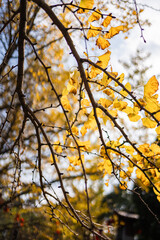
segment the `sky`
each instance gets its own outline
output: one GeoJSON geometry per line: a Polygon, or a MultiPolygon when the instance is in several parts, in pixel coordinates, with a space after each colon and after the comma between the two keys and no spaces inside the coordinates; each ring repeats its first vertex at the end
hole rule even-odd
{"type": "MultiPolygon", "coordinates": [[[[137,4],[140,3],[150,6],[156,9],[159,9],[159,11],[154,10],[148,7],[145,7],[143,12],[140,15],[140,20],[148,19],[151,24],[151,26],[144,26],[144,29],[143,34],[146,41],[146,44],[141,37],[141,33],[140,28],[137,23],[137,26],[133,29],[131,30],[128,39],[124,40],[123,34],[119,34],[116,38],[111,41],[112,49],[112,54],[111,63],[117,72],[125,72],[126,70],[120,65],[119,60],[120,59],[125,59],[126,61],[130,59],[131,56],[135,56],[137,48],[142,49],[143,49],[143,51],[147,53],[147,52],[151,53],[151,56],[147,59],[146,63],[148,66],[152,65],[152,68],[148,70],[147,77],[149,77],[149,79],[152,75],[156,75],[156,76],[160,75],[160,26],[159,28],[160,20],[160,0],[156,0],[152,1],[148,0],[137,0],[137,4]],[[117,44],[117,40],[118,42],[118,47],[117,44]]],[[[159,76],[159,80],[160,82],[160,78],[159,76]]]]}

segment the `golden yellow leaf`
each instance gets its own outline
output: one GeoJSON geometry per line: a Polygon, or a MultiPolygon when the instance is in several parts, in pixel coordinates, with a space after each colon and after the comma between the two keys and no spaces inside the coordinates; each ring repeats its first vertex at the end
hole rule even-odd
{"type": "Polygon", "coordinates": [[[109,186],[109,182],[107,182],[104,184],[108,187],[109,186]]]}
{"type": "Polygon", "coordinates": [[[156,111],[160,110],[160,105],[157,99],[158,99],[158,94],[156,94],[152,96],[147,95],[149,96],[145,97],[144,96],[145,104],[146,102],[145,108],[152,113],[153,112],[158,112],[156,111]]]}
{"type": "Polygon", "coordinates": [[[92,9],[94,4],[94,0],[81,0],[79,7],[83,8],[87,8],[92,9]]]}
{"type": "Polygon", "coordinates": [[[137,114],[133,113],[129,113],[131,114],[128,114],[128,116],[130,120],[130,121],[135,122],[136,122],[141,119],[141,116],[137,114]]]}
{"type": "Polygon", "coordinates": [[[73,166],[69,165],[69,168],[68,166],[67,171],[74,171],[75,169],[73,166]]]}
{"type": "Polygon", "coordinates": [[[144,87],[144,97],[147,98],[148,96],[152,96],[158,89],[159,84],[158,81],[155,76],[152,76],[144,87]]]}
{"type": "Polygon", "coordinates": [[[158,125],[157,124],[154,120],[152,120],[147,117],[148,118],[142,118],[142,122],[145,127],[150,128],[154,128],[158,125]]]}
{"type": "Polygon", "coordinates": [[[73,93],[74,95],[78,92],[77,91],[76,87],[72,85],[69,83],[68,82],[67,89],[69,93],[73,93]]]}
{"type": "Polygon", "coordinates": [[[61,97],[61,102],[63,106],[65,109],[66,110],[71,111],[71,109],[72,109],[68,99],[66,95],[65,95],[61,97]]]}
{"type": "Polygon", "coordinates": [[[113,103],[113,107],[116,108],[121,111],[125,109],[127,106],[127,102],[121,101],[116,98],[113,103]]]}
{"type": "Polygon", "coordinates": [[[89,18],[88,21],[91,22],[99,20],[101,16],[100,12],[97,8],[96,12],[93,12],[89,18]]]}
{"type": "Polygon", "coordinates": [[[120,186],[119,184],[120,189],[125,190],[127,189],[127,182],[125,181],[121,181],[120,186]]]}
{"type": "Polygon", "coordinates": [[[98,102],[100,104],[104,107],[107,108],[112,104],[112,101],[108,99],[104,98],[100,98],[98,102]]]}
{"type": "Polygon", "coordinates": [[[103,92],[109,96],[113,98],[114,98],[114,91],[111,89],[105,89],[103,92]]]}
{"type": "MultiPolygon", "coordinates": [[[[160,112],[159,112],[154,115],[157,120],[160,121],[160,112]]],[[[160,109],[160,108],[158,109],[159,111],[160,109]]]]}
{"type": "Polygon", "coordinates": [[[104,70],[108,65],[108,63],[110,59],[111,52],[108,50],[106,53],[98,57],[99,61],[98,60],[97,65],[101,66],[104,70]]]}
{"type": "Polygon", "coordinates": [[[133,113],[134,113],[134,111],[132,107],[127,106],[123,111],[124,112],[128,114],[133,113]]]}
{"type": "Polygon", "coordinates": [[[97,111],[97,116],[103,119],[104,121],[103,117],[104,119],[104,114],[102,110],[98,108],[96,111],[97,111]]]}
{"type": "Polygon", "coordinates": [[[108,26],[110,23],[112,19],[112,16],[107,16],[104,20],[102,24],[104,27],[108,27],[108,26]]]}
{"type": "Polygon", "coordinates": [[[120,111],[124,110],[127,106],[127,102],[121,101],[120,100],[120,105],[119,109],[120,111]]]}
{"type": "Polygon", "coordinates": [[[160,156],[160,146],[154,143],[152,145],[151,143],[150,150],[154,153],[155,158],[156,156],[155,155],[158,155],[158,159],[160,156]]]}
{"type": "Polygon", "coordinates": [[[107,174],[111,175],[112,171],[112,165],[110,161],[105,159],[104,162],[104,166],[105,174],[107,174]]]}
{"type": "MultiPolygon", "coordinates": [[[[131,86],[129,82],[125,84],[125,88],[129,91],[131,91],[131,86]]],[[[121,90],[120,93],[121,95],[122,93],[123,97],[126,97],[128,94],[129,93],[124,90],[121,90]]]]}
{"type": "Polygon", "coordinates": [[[96,77],[96,76],[102,72],[101,70],[93,66],[92,65],[91,70],[89,74],[89,76],[91,79],[96,77]]]}
{"type": "Polygon", "coordinates": [[[68,95],[68,91],[67,88],[64,88],[62,92],[63,97],[64,95],[68,95]]]}
{"type": "Polygon", "coordinates": [[[92,37],[95,37],[101,32],[102,28],[100,27],[96,27],[91,25],[89,31],[88,29],[87,37],[88,39],[92,37]]]}
{"type": "Polygon", "coordinates": [[[155,129],[157,134],[160,135],[160,126],[159,126],[155,129]]]}
{"type": "Polygon", "coordinates": [[[81,164],[79,157],[80,156],[73,156],[69,157],[68,155],[68,158],[71,164],[74,164],[72,165],[77,166],[81,164]]]}
{"type": "Polygon", "coordinates": [[[89,140],[87,141],[81,141],[77,140],[79,147],[83,150],[89,150],[90,146],[90,141],[89,140]]]}
{"type": "Polygon", "coordinates": [[[134,151],[135,151],[133,147],[132,146],[128,146],[124,145],[124,147],[127,153],[133,155],[134,151]]]}
{"type": "Polygon", "coordinates": [[[125,179],[127,176],[125,172],[124,171],[120,171],[120,177],[123,179],[125,179]]]}
{"type": "Polygon", "coordinates": [[[54,150],[58,153],[62,153],[62,146],[61,148],[60,143],[61,142],[57,141],[55,142],[54,143],[54,150]]]}
{"type": "Polygon", "coordinates": [[[127,107],[122,110],[122,111],[126,113],[127,113],[128,117],[129,117],[130,121],[135,122],[136,122],[141,118],[140,115],[138,115],[140,109],[139,108],[134,106],[133,108],[128,106],[125,106],[127,107]]]}
{"type": "Polygon", "coordinates": [[[106,86],[107,88],[107,86],[112,80],[112,79],[107,77],[109,76],[104,73],[103,76],[102,80],[100,82],[102,86],[103,84],[104,88],[103,86],[101,90],[105,88],[106,86]]]}
{"type": "Polygon", "coordinates": [[[96,45],[101,49],[103,50],[108,47],[110,46],[110,45],[109,41],[104,38],[100,36],[99,37],[96,41],[96,45]]]}
{"type": "Polygon", "coordinates": [[[88,99],[82,99],[81,104],[82,107],[90,106],[90,103],[88,99]]]}
{"type": "Polygon", "coordinates": [[[84,126],[88,129],[92,129],[92,130],[97,126],[96,121],[94,117],[92,111],[91,113],[88,118],[88,119],[84,124],[84,126]]]}
{"type": "Polygon", "coordinates": [[[77,127],[76,126],[72,126],[72,130],[71,128],[73,134],[78,135],[79,135],[79,131],[77,127]]]}
{"type": "Polygon", "coordinates": [[[87,132],[87,128],[84,126],[82,126],[80,131],[83,137],[87,132]]]}
{"type": "MultiPolygon", "coordinates": [[[[108,110],[109,114],[113,115],[111,116],[113,117],[117,117],[117,111],[115,110],[108,110]]],[[[112,120],[111,119],[111,121],[112,121],[112,120]]]]}
{"type": "Polygon", "coordinates": [[[111,27],[108,33],[106,33],[104,37],[108,39],[109,39],[116,35],[121,31],[123,31],[123,26],[119,26],[117,27],[111,27]]]}

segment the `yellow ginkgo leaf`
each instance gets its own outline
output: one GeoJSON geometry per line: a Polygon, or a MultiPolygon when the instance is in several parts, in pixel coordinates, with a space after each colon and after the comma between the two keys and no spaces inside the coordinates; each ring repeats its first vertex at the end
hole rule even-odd
{"type": "Polygon", "coordinates": [[[100,98],[98,102],[100,104],[104,107],[107,108],[112,104],[112,101],[108,99],[104,98],[100,98]]]}
{"type": "Polygon", "coordinates": [[[93,66],[92,65],[91,70],[89,73],[89,76],[91,79],[96,77],[96,76],[102,72],[103,71],[99,69],[93,66]]]}
{"type": "Polygon", "coordinates": [[[78,144],[81,149],[82,150],[86,150],[86,151],[90,149],[90,141],[83,141],[85,142],[77,140],[78,144]]]}
{"type": "Polygon", "coordinates": [[[84,126],[88,129],[92,129],[92,130],[97,126],[96,121],[93,115],[91,114],[93,113],[91,113],[88,118],[88,119],[84,124],[84,126]]]}
{"type": "Polygon", "coordinates": [[[125,181],[121,181],[120,186],[119,184],[120,189],[125,190],[127,189],[127,182],[125,181]]]}
{"type": "Polygon", "coordinates": [[[90,103],[88,99],[82,99],[81,104],[82,107],[90,106],[90,103]]]}
{"type": "Polygon", "coordinates": [[[142,122],[145,127],[150,128],[154,128],[158,125],[157,124],[155,121],[148,118],[142,118],[142,122]]]}
{"type": "Polygon", "coordinates": [[[136,121],[140,120],[141,116],[137,114],[133,113],[129,113],[131,114],[128,114],[128,116],[131,122],[132,121],[133,122],[138,122],[136,121]]]}
{"type": "Polygon", "coordinates": [[[88,21],[91,22],[96,21],[100,19],[101,15],[99,10],[96,10],[96,12],[93,12],[89,18],[88,21]]]}
{"type": "Polygon", "coordinates": [[[61,142],[57,141],[55,142],[54,143],[54,150],[58,153],[62,153],[62,146],[61,148],[60,143],[61,142]]]}
{"type": "Polygon", "coordinates": [[[103,50],[108,47],[110,46],[110,45],[109,41],[104,38],[100,36],[99,37],[96,42],[96,44],[99,48],[103,50]]]}
{"type": "Polygon", "coordinates": [[[156,157],[156,154],[159,159],[160,151],[160,146],[154,143],[152,145],[151,143],[150,150],[154,153],[154,157],[156,157]]]}
{"type": "Polygon", "coordinates": [[[87,37],[88,39],[92,37],[95,37],[101,32],[102,28],[100,27],[96,27],[91,25],[89,31],[88,29],[87,37]]]}
{"type": "Polygon", "coordinates": [[[120,100],[120,105],[119,109],[120,111],[124,110],[127,106],[127,102],[121,101],[120,100]]]}
{"type": "Polygon", "coordinates": [[[63,106],[65,109],[66,110],[71,111],[71,109],[72,109],[68,99],[66,95],[65,95],[61,97],[61,102],[63,106]]]}
{"type": "Polygon", "coordinates": [[[147,98],[149,96],[153,96],[151,95],[155,94],[158,89],[159,84],[158,81],[155,76],[152,76],[144,87],[144,97],[147,98]]]}
{"type": "Polygon", "coordinates": [[[81,0],[79,7],[85,8],[89,8],[92,9],[92,8],[94,4],[94,0],[81,0]]]}
{"type": "Polygon", "coordinates": [[[110,161],[108,160],[104,160],[104,166],[105,174],[107,174],[111,175],[112,171],[112,165],[110,161]]]}
{"type": "Polygon", "coordinates": [[[106,33],[104,37],[108,39],[109,39],[116,35],[121,31],[123,31],[123,26],[119,26],[117,27],[111,27],[108,33],[106,33]]]}
{"type": "Polygon", "coordinates": [[[98,57],[99,61],[98,60],[97,65],[101,66],[104,70],[108,65],[108,63],[110,59],[111,52],[108,50],[106,53],[98,57]]]}
{"type": "Polygon", "coordinates": [[[107,88],[107,86],[112,80],[112,79],[108,77],[109,76],[104,73],[101,81],[100,80],[101,85],[105,86],[101,88],[104,89],[106,86],[107,88]]]}
{"type": "Polygon", "coordinates": [[[76,87],[72,85],[69,83],[68,82],[67,89],[69,93],[73,93],[74,95],[78,92],[77,91],[76,87]]]}
{"type": "Polygon", "coordinates": [[[127,106],[127,102],[125,102],[121,101],[116,98],[113,103],[113,107],[116,108],[121,111],[124,110],[127,106]]]}
{"type": "Polygon", "coordinates": [[[133,147],[131,146],[124,146],[125,149],[127,153],[133,155],[134,151],[135,151],[133,147]]]}
{"type": "Polygon", "coordinates": [[[71,164],[74,164],[72,165],[77,166],[81,164],[79,157],[80,156],[71,156],[69,157],[68,155],[68,158],[71,164]]]}
{"type": "Polygon", "coordinates": [[[80,131],[83,137],[87,132],[87,128],[84,126],[82,126],[80,131]]]}
{"type": "Polygon", "coordinates": [[[104,27],[108,27],[108,26],[110,23],[112,19],[112,16],[107,16],[104,20],[102,24],[104,27]]]}
{"type": "Polygon", "coordinates": [[[117,117],[117,115],[118,115],[116,110],[108,110],[109,114],[113,116],[111,117],[117,117]]]}
{"type": "Polygon", "coordinates": [[[71,128],[73,134],[75,135],[79,135],[79,131],[77,127],[76,126],[72,126],[72,130],[71,128]]]}
{"type": "MultiPolygon", "coordinates": [[[[124,90],[121,90],[120,93],[121,95],[122,93],[123,97],[126,97],[128,94],[129,93],[124,90]]],[[[129,91],[131,91],[131,86],[129,82],[125,85],[125,88],[129,91]]]]}
{"type": "Polygon", "coordinates": [[[157,134],[160,135],[160,126],[159,126],[155,129],[157,134]]]}
{"type": "Polygon", "coordinates": [[[114,98],[114,91],[111,89],[105,89],[103,92],[109,96],[113,98],[114,98]]]}

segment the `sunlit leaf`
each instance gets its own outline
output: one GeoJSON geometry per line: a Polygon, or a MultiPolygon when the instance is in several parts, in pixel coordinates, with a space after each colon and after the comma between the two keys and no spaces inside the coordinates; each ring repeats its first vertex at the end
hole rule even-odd
{"type": "Polygon", "coordinates": [[[108,63],[110,59],[111,52],[108,50],[106,53],[98,57],[99,61],[96,63],[104,69],[108,66],[108,63]]]}
{"type": "Polygon", "coordinates": [[[102,92],[109,96],[113,98],[114,98],[114,91],[111,89],[106,89],[102,92]]]}
{"type": "Polygon", "coordinates": [[[157,134],[160,135],[160,126],[159,126],[155,129],[157,134]]]}
{"type": "Polygon", "coordinates": [[[57,141],[55,142],[54,143],[54,150],[58,153],[62,153],[62,146],[61,148],[60,143],[61,142],[57,141]]]}
{"type": "Polygon", "coordinates": [[[129,120],[133,122],[136,122],[141,119],[141,116],[137,114],[133,113],[129,113],[131,114],[128,114],[129,120]]]}
{"type": "Polygon", "coordinates": [[[100,98],[98,102],[100,104],[104,107],[107,108],[112,104],[112,101],[108,99],[104,98],[100,98]]]}
{"type": "Polygon", "coordinates": [[[94,0],[81,0],[79,7],[85,8],[89,8],[92,9],[92,8],[94,4],[94,0]]]}
{"type": "Polygon", "coordinates": [[[100,27],[96,27],[91,25],[89,31],[88,29],[87,37],[88,39],[92,37],[95,37],[101,32],[102,28],[100,27]]]}
{"type": "Polygon", "coordinates": [[[91,22],[99,20],[101,17],[100,11],[98,10],[95,11],[97,12],[93,12],[89,18],[88,21],[91,22]]]}
{"type": "Polygon", "coordinates": [[[112,19],[112,16],[107,16],[104,20],[102,24],[104,27],[108,27],[108,26],[110,23],[112,19]]]}
{"type": "Polygon", "coordinates": [[[61,97],[61,102],[63,106],[65,109],[66,110],[71,111],[71,109],[72,109],[68,99],[66,95],[65,95],[61,97]]]}
{"type": "Polygon", "coordinates": [[[96,45],[101,49],[103,50],[108,47],[110,46],[110,45],[109,41],[104,38],[100,36],[99,37],[96,41],[96,45]]]}
{"type": "Polygon", "coordinates": [[[80,131],[83,137],[87,132],[87,128],[84,126],[82,126],[80,131]]]}
{"type": "Polygon", "coordinates": [[[106,33],[104,37],[108,39],[109,39],[116,35],[121,31],[123,31],[124,27],[123,26],[120,26],[116,27],[111,27],[108,33],[106,33]]]}
{"type": "Polygon", "coordinates": [[[148,118],[142,118],[142,122],[145,127],[150,128],[154,128],[158,125],[157,124],[154,120],[152,120],[147,117],[148,118]]]}
{"type": "Polygon", "coordinates": [[[144,97],[152,96],[158,89],[159,84],[158,81],[154,75],[153,78],[152,76],[144,87],[144,97]]]}

